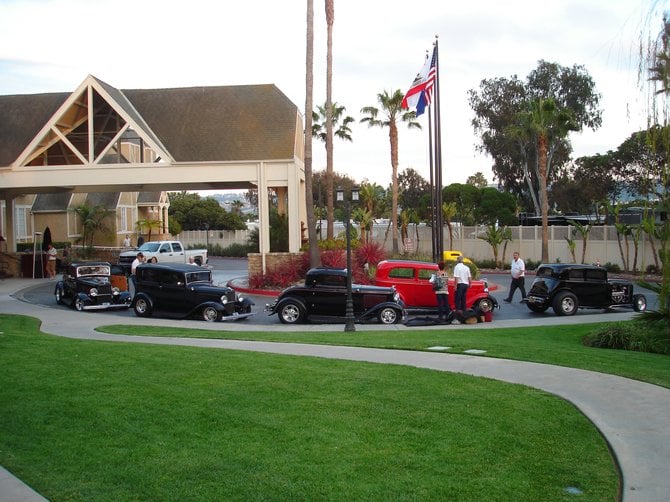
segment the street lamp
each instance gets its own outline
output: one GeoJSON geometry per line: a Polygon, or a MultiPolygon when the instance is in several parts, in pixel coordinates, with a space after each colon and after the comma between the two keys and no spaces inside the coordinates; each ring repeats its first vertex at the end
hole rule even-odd
{"type": "Polygon", "coordinates": [[[354,319],[352,292],[352,273],[351,250],[351,234],[350,230],[351,222],[351,201],[356,202],[359,200],[359,191],[358,187],[352,187],[350,200],[344,200],[344,190],[339,186],[336,192],[336,200],[339,202],[345,202],[345,220],[347,267],[347,272],[346,287],[347,291],[345,311],[345,323],[344,332],[351,332],[356,331],[354,319]]]}

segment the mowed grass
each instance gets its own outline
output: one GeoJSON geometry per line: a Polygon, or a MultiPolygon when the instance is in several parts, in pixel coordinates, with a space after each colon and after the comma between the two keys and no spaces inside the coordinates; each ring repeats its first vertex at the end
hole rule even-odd
{"type": "Polygon", "coordinates": [[[37,319],[0,314],[0,463],[51,500],[574,500],[612,500],[617,497],[618,475],[603,438],[580,412],[565,401],[531,388],[467,376],[407,367],[210,349],[72,340],[40,334],[37,319]],[[573,487],[583,492],[577,498],[568,491],[573,487]]]}
{"type": "Polygon", "coordinates": [[[450,347],[447,352],[458,353],[471,349],[485,350],[483,357],[493,357],[544,363],[590,370],[636,379],[670,388],[670,358],[665,355],[587,347],[582,344],[582,337],[600,327],[604,324],[566,325],[518,328],[483,329],[465,326],[461,328],[453,326],[443,329],[427,329],[417,328],[387,331],[369,331],[359,330],[354,333],[310,331],[290,332],[241,332],[200,329],[188,329],[180,327],[154,327],[119,325],[100,327],[99,331],[108,333],[151,336],[217,338],[326,344],[414,350],[428,350],[432,347],[450,347]]]}

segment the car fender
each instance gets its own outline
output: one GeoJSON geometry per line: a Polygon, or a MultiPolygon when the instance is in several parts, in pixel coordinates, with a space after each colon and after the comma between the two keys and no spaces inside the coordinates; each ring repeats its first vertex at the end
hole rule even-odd
{"type": "Polygon", "coordinates": [[[384,302],[378,304],[364,312],[357,319],[368,319],[376,316],[379,311],[384,308],[391,307],[399,310],[402,318],[406,317],[403,305],[395,302],[384,302]]]}
{"type": "Polygon", "coordinates": [[[134,308],[134,303],[135,303],[137,299],[141,298],[147,301],[153,311],[154,307],[154,303],[150,295],[146,294],[147,293],[139,292],[141,293],[136,293],[132,299],[131,304],[134,308]]]}
{"type": "Polygon", "coordinates": [[[133,298],[132,297],[128,291],[123,291],[119,293],[117,303],[121,304],[124,303],[130,306],[132,302],[133,298]]]}
{"type": "Polygon", "coordinates": [[[245,297],[239,302],[241,307],[244,308],[253,306],[256,304],[250,299],[245,297]]]}
{"type": "Polygon", "coordinates": [[[298,297],[289,296],[284,298],[283,298],[277,302],[274,306],[273,310],[270,315],[278,312],[284,304],[289,302],[289,301],[297,303],[302,307],[304,311],[308,311],[304,300],[298,297]]]}
{"type": "Polygon", "coordinates": [[[212,301],[207,301],[198,305],[191,310],[185,317],[191,317],[200,314],[205,307],[212,307],[216,309],[220,313],[223,315],[226,315],[225,308],[222,304],[212,301]]]}

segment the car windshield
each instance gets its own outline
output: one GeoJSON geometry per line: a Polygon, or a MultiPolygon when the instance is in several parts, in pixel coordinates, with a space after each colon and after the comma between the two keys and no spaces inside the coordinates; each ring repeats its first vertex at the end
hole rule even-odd
{"type": "Polygon", "coordinates": [[[191,272],[185,273],[186,279],[186,285],[198,282],[202,282],[211,283],[211,272],[207,270],[205,271],[191,272]]]}
{"type": "Polygon", "coordinates": [[[91,266],[80,266],[77,270],[77,277],[96,276],[110,276],[110,266],[106,265],[93,265],[91,266]]]}
{"type": "Polygon", "coordinates": [[[138,248],[138,251],[149,252],[157,252],[160,244],[156,242],[147,242],[138,248]]]}

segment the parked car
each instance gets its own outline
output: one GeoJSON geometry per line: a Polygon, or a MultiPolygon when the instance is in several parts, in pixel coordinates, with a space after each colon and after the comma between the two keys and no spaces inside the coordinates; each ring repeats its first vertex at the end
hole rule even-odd
{"type": "Polygon", "coordinates": [[[557,315],[567,316],[574,315],[579,308],[613,309],[615,307],[625,307],[632,308],[637,312],[646,311],[647,301],[645,296],[641,294],[634,294],[634,284],[628,280],[608,279],[606,269],[597,266],[578,264],[542,264],[537,269],[536,276],[527,295],[527,305],[530,310],[537,313],[543,313],[551,306],[557,315]]]}
{"type": "Polygon", "coordinates": [[[68,304],[78,311],[121,308],[128,308],[131,303],[130,294],[126,291],[122,291],[117,287],[113,286],[111,280],[111,265],[107,262],[92,262],[73,262],[68,265],[61,280],[56,283],[54,294],[58,304],[68,304]]]}
{"type": "Polygon", "coordinates": [[[466,264],[474,264],[471,260],[463,255],[462,252],[453,250],[443,251],[443,260],[446,262],[455,262],[459,256],[463,257],[463,262],[466,264]]]}
{"type": "Polygon", "coordinates": [[[250,299],[239,296],[232,288],[216,286],[212,284],[212,271],[206,268],[187,264],[142,264],[138,266],[134,277],[135,293],[132,304],[135,314],[140,317],[149,317],[156,314],[172,318],[182,318],[199,317],[207,321],[223,321],[244,319],[252,315],[251,308],[254,304],[250,299]]]}
{"type": "MultiPolygon", "coordinates": [[[[347,269],[316,268],[308,271],[303,285],[292,286],[282,291],[272,304],[266,305],[265,310],[269,315],[277,314],[280,321],[285,324],[294,324],[310,320],[315,321],[341,322],[345,320],[347,289],[347,269]]],[[[383,324],[396,324],[403,318],[403,308],[395,288],[366,285],[352,284],[353,314],[356,322],[375,320],[383,324]]]]}
{"type": "Polygon", "coordinates": [[[158,263],[189,263],[189,258],[193,258],[196,265],[205,265],[208,261],[207,249],[200,249],[186,250],[180,241],[152,241],[146,242],[136,249],[131,251],[125,251],[119,254],[119,264],[126,265],[130,265],[136,259],[137,253],[142,252],[147,262],[152,258],[156,259],[158,263]]]}
{"type": "MultiPolygon", "coordinates": [[[[395,287],[406,310],[411,313],[437,313],[437,303],[435,293],[429,280],[433,274],[437,274],[439,270],[437,264],[429,262],[405,260],[383,260],[377,265],[374,282],[377,286],[395,287]]],[[[499,307],[497,300],[489,294],[488,281],[484,280],[472,280],[471,285],[467,292],[466,301],[466,307],[484,312],[490,312],[495,308],[499,307]]],[[[448,281],[449,298],[450,308],[455,309],[455,280],[451,277],[448,281]]]]}

